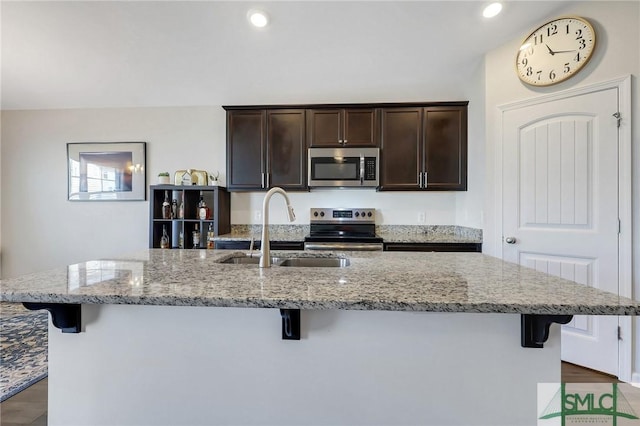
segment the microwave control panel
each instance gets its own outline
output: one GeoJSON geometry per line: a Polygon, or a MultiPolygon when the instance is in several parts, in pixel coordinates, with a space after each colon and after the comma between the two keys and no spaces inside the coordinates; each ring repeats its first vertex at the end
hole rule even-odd
{"type": "Polygon", "coordinates": [[[364,180],[376,180],[376,158],[374,157],[365,157],[364,161],[365,165],[365,169],[364,167],[365,173],[364,180]]]}

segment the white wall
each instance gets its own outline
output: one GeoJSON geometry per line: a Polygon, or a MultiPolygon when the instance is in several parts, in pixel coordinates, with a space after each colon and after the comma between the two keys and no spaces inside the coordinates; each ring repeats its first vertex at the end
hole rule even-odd
{"type": "MultiPolygon", "coordinates": [[[[638,148],[640,140],[640,111],[638,107],[638,76],[640,72],[640,2],[610,2],[578,2],[570,4],[562,14],[582,16],[588,19],[594,26],[598,36],[595,56],[575,78],[548,88],[531,88],[521,83],[514,70],[515,55],[522,40],[516,39],[486,55],[486,121],[487,125],[486,152],[486,170],[493,170],[496,163],[495,152],[496,142],[500,137],[498,105],[504,104],[545,94],[605,81],[632,74],[632,117],[626,117],[632,124],[633,170],[640,170],[640,152],[638,148]]],[[[495,190],[495,176],[491,173],[487,173],[485,183],[484,251],[489,254],[498,253],[501,242],[498,237],[501,227],[495,220],[496,201],[499,196],[495,190]]],[[[637,299],[640,291],[640,227],[637,221],[633,226],[633,245],[636,249],[633,257],[634,294],[637,299]]],[[[633,179],[633,217],[636,221],[640,216],[640,173],[636,173],[629,179],[633,179]]],[[[636,342],[640,342],[640,324],[636,322],[636,342]]],[[[636,350],[636,370],[640,369],[640,351],[636,350]]]]}
{"type": "Polygon", "coordinates": [[[154,183],[153,177],[160,171],[176,169],[183,166],[206,169],[224,169],[225,158],[224,143],[224,112],[221,108],[198,107],[193,108],[106,109],[86,110],[3,111],[2,118],[2,202],[2,230],[3,276],[8,277],[98,257],[104,257],[148,247],[148,202],[129,201],[123,202],[71,202],[67,200],[66,142],[119,141],[147,141],[148,183],[154,183]]]}

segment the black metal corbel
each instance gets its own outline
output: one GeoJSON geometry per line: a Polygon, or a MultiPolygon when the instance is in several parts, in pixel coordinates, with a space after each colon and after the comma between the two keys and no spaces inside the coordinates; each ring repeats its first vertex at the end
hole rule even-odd
{"type": "Polygon", "coordinates": [[[282,340],[300,340],[300,309],[280,309],[282,320],[282,340]]]}
{"type": "Polygon", "coordinates": [[[527,348],[543,348],[543,344],[548,340],[549,334],[549,328],[552,323],[565,324],[569,323],[573,317],[572,315],[545,315],[521,314],[521,346],[527,348]]]}
{"type": "Polygon", "coordinates": [[[40,310],[44,309],[50,312],[53,325],[64,333],[80,333],[81,329],[81,304],[40,303],[24,302],[23,306],[30,310],[40,310]]]}

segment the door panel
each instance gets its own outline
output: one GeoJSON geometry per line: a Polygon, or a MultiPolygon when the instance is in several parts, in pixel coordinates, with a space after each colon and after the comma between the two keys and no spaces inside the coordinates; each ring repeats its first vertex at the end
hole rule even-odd
{"type": "Polygon", "coordinates": [[[520,209],[521,215],[520,224],[522,228],[539,226],[566,230],[573,228],[591,229],[589,218],[592,207],[589,201],[594,199],[593,174],[593,165],[592,118],[584,119],[569,117],[564,117],[561,121],[557,119],[538,123],[523,129],[520,141],[520,209]]]}
{"type": "Polygon", "coordinates": [[[367,146],[372,147],[380,145],[377,139],[378,132],[376,128],[377,124],[375,109],[344,109],[344,136],[345,146],[367,146]]]}
{"type": "Polygon", "coordinates": [[[426,173],[427,189],[444,190],[466,190],[467,151],[466,122],[466,108],[460,107],[429,107],[424,110],[424,169],[426,173]]]}
{"type": "Polygon", "coordinates": [[[342,115],[340,109],[330,109],[324,110],[309,110],[309,145],[312,147],[341,147],[339,142],[342,138],[342,115]]]}
{"type": "Polygon", "coordinates": [[[226,186],[230,189],[260,189],[262,185],[263,162],[264,134],[266,119],[266,111],[230,111],[227,116],[227,167],[229,178],[226,186]]]}
{"type": "MultiPolygon", "coordinates": [[[[514,244],[503,243],[504,259],[606,291],[618,294],[618,128],[612,113],[618,110],[617,89],[613,88],[505,111],[503,117],[503,236],[516,238],[514,244]]],[[[577,317],[562,330],[562,355],[564,360],[616,375],[618,371],[617,317],[609,316],[577,317]]]]}
{"type": "Polygon", "coordinates": [[[381,173],[381,189],[407,189],[414,190],[419,189],[419,175],[422,171],[421,167],[422,149],[422,108],[387,108],[382,110],[381,173]]]}
{"type": "MultiPolygon", "coordinates": [[[[529,253],[520,251],[520,264],[529,267],[538,271],[561,277],[590,287],[594,286],[594,272],[597,267],[597,259],[572,257],[559,255],[557,256],[547,254],[529,253]]],[[[580,316],[576,315],[571,322],[564,326],[565,331],[567,331],[597,338],[594,333],[592,317],[588,316],[580,316]]]]}
{"type": "Polygon", "coordinates": [[[305,185],[306,160],[305,129],[305,110],[301,109],[293,110],[269,110],[267,117],[267,127],[268,131],[267,140],[268,163],[267,168],[269,174],[268,181],[270,187],[278,186],[287,189],[304,189],[305,185]]]}

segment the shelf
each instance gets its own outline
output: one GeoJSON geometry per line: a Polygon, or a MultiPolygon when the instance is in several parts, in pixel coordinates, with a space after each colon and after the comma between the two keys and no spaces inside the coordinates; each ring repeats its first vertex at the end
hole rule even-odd
{"type": "Polygon", "coordinates": [[[208,227],[212,226],[214,236],[230,232],[230,196],[226,188],[218,186],[150,185],[149,242],[149,248],[159,248],[164,226],[168,235],[171,248],[179,248],[180,232],[183,236],[183,249],[193,249],[192,234],[197,224],[201,235],[201,242],[197,248],[206,248],[208,227]],[[175,200],[179,210],[182,203],[184,217],[162,218],[162,207],[165,199],[170,200],[170,204],[175,200]],[[198,204],[201,196],[211,212],[211,218],[203,220],[197,217],[198,204]]]}

